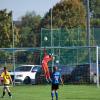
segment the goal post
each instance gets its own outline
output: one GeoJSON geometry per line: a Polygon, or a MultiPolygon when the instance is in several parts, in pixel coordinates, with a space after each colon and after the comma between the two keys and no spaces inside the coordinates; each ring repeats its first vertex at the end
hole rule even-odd
{"type": "Polygon", "coordinates": [[[99,87],[99,76],[100,78],[99,73],[99,53],[100,47],[96,46],[96,63],[97,75],[97,87],[99,87]]]}
{"type": "MultiPolygon", "coordinates": [[[[64,70],[65,74],[67,74],[66,78],[65,83],[70,84],[70,83],[73,84],[76,82],[88,84],[92,83],[93,84],[97,84],[97,87],[99,87],[99,68],[100,52],[100,47],[96,46],[88,47],[86,46],[72,46],[66,47],[68,46],[63,47],[57,46],[52,46],[54,47],[46,46],[47,52],[51,52],[52,48],[54,51],[54,57],[55,55],[54,65],[56,65],[61,66],[64,70]],[[91,64],[89,64],[88,59],[88,53],[87,53],[89,48],[90,48],[91,59],[91,64]],[[93,82],[95,82],[94,79],[95,78],[94,76],[96,72],[96,83],[93,82]],[[71,73],[69,71],[73,69],[74,69],[71,73]],[[71,78],[69,74],[69,72],[71,74],[71,78]],[[60,54],[60,55],[58,54],[59,52],[60,54]],[[67,68],[68,70],[65,69],[67,68]],[[89,77],[91,76],[92,78],[89,77]],[[94,80],[89,80],[92,79],[94,80]]],[[[42,49],[45,47],[41,47],[37,48],[5,48],[0,48],[0,54],[3,54],[0,57],[0,59],[4,61],[4,64],[3,63],[3,62],[1,63],[3,66],[6,61],[6,64],[11,64],[17,66],[20,64],[31,64],[31,63],[32,62],[34,65],[33,61],[34,59],[32,58],[38,59],[39,61],[40,58],[40,63],[38,60],[38,64],[40,64],[41,64],[41,61],[43,53],[40,52],[44,50],[42,49]],[[37,54],[34,55],[33,53],[38,53],[38,57],[37,54]],[[14,58],[13,55],[13,51],[14,53],[14,58]],[[23,58],[24,56],[24,60],[23,58]],[[28,62],[27,61],[28,59],[28,62]],[[29,61],[32,61],[30,62],[29,61]]],[[[51,66],[51,64],[48,65],[51,66]]],[[[12,67],[14,67],[13,65],[12,67]]]]}
{"type": "MultiPolygon", "coordinates": [[[[86,72],[82,74],[85,74],[81,76],[81,79],[84,79],[82,80],[84,84],[85,82],[87,83],[89,82],[90,84],[94,84],[98,85],[96,86],[99,87],[99,69],[100,71],[99,65],[99,61],[100,57],[99,59],[100,54],[99,51],[100,53],[100,48],[97,46],[90,46],[92,47],[84,46],[74,46],[66,47],[62,47],[56,46],[58,47],[47,47],[46,46],[47,50],[52,49],[54,49],[54,53],[55,59],[54,63],[56,64],[56,60],[58,60],[57,57],[57,53],[56,51],[59,47],[60,51],[60,57],[59,61],[60,59],[59,63],[62,65],[66,65],[65,67],[71,66],[69,67],[76,67],[76,69],[78,65],[79,68],[83,67],[86,68],[84,67],[89,66],[89,70],[88,73],[85,69],[86,72]],[[89,58],[87,59],[86,56],[88,56],[88,53],[87,53],[90,48],[91,56],[92,57],[87,57],[89,58]],[[83,61],[84,62],[80,61],[77,61],[78,60],[80,60],[83,55],[86,55],[83,61]],[[63,64],[62,62],[61,64],[62,60],[66,60],[66,63],[63,64]],[[73,55],[70,56],[74,56],[70,58],[72,59],[68,59],[71,57],[66,56],[71,54],[73,55]],[[72,54],[73,52],[70,51],[74,50],[74,53],[75,54],[72,54]],[[78,54],[76,56],[77,51],[75,50],[78,50],[78,54]],[[68,52],[69,51],[72,53],[68,54],[67,54],[68,52]],[[88,60],[90,58],[91,62],[90,60],[91,64],[89,62],[89,60],[88,60]],[[95,77],[96,79],[96,83],[95,82],[95,77]],[[73,58],[76,57],[76,59],[73,58]],[[74,62],[76,61],[76,63],[74,62]]],[[[82,75],[80,73],[81,69],[80,68],[80,72],[78,69],[74,74],[78,75],[76,74],[78,74],[82,75]]],[[[77,76],[75,77],[80,77],[78,76],[77,76]]],[[[83,68],[83,70],[82,73],[84,70],[83,68]]]]}

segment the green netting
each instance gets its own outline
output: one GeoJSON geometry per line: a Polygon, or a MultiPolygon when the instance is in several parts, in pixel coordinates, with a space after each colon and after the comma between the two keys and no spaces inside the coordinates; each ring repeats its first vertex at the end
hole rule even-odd
{"type": "MultiPolygon", "coordinates": [[[[51,29],[53,30],[43,28],[41,31],[41,47],[48,47],[50,48],[47,51],[54,54],[56,59],[55,62],[55,64],[58,59],[59,61],[59,63],[65,65],[71,65],[82,64],[86,63],[95,62],[96,54],[95,56],[96,49],[92,48],[87,48],[89,47],[85,48],[84,47],[82,48],[77,48],[77,47],[73,49],[73,46],[85,46],[87,45],[86,36],[86,30],[80,28],[70,29],[51,29]],[[62,49],[59,47],[66,47],[66,48],[67,49],[62,49]],[[47,37],[47,39],[45,42],[44,37],[47,37]],[[58,49],[53,48],[54,47],[55,47],[58,46],[58,49]],[[70,49],[67,48],[68,47],[70,47],[70,49]],[[52,47],[52,48],[51,50],[50,47],[52,47]]],[[[94,35],[95,34],[97,33],[94,33],[94,29],[91,30],[90,44],[91,46],[95,46],[97,42],[96,41],[94,35]]]]}
{"type": "MultiPolygon", "coordinates": [[[[42,28],[41,31],[41,46],[62,46],[60,47],[69,46],[86,46],[87,44],[87,37],[86,30],[81,28],[67,29],[48,29],[42,28]],[[46,41],[45,42],[44,37],[47,37],[48,40],[46,41]]],[[[95,28],[93,29],[92,27],[90,37],[90,45],[92,46],[96,45],[100,45],[99,39],[100,35],[99,36],[100,28],[95,28]]]]}
{"type": "Polygon", "coordinates": [[[96,40],[96,45],[100,46],[100,28],[94,28],[92,33],[94,37],[95,42],[96,40]]]}

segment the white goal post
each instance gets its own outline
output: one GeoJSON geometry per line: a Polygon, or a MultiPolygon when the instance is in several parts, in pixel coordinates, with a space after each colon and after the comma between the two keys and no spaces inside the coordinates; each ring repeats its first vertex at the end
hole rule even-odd
{"type": "MultiPolygon", "coordinates": [[[[68,46],[70,47],[64,46],[66,47],[54,46],[55,47],[51,46],[53,47],[47,46],[46,49],[60,49],[61,52],[61,54],[63,49],[67,51],[70,50],[74,49],[72,50],[76,49],[89,48],[94,48],[95,49],[95,53],[96,57],[95,56],[95,60],[94,64],[95,62],[96,74],[96,82],[98,88],[99,86],[99,79],[100,75],[99,77],[100,74],[99,69],[100,65],[99,67],[100,53],[100,47],[96,46],[89,46],[91,47],[85,46],[68,46]]],[[[40,50],[40,51],[44,49],[44,47],[38,47],[36,48],[0,48],[0,53],[2,51],[6,51],[4,52],[8,51],[9,53],[9,51],[13,53],[13,61],[12,59],[13,63],[12,61],[13,65],[13,66],[15,70],[15,62],[16,64],[15,59],[15,55],[14,57],[15,54],[14,53],[18,52],[16,51],[21,51],[21,52],[25,51],[29,51],[32,50],[30,51],[34,50],[32,51],[36,50],[40,50]]],[[[55,52],[54,51],[54,56],[56,56],[55,52]]],[[[60,54],[60,56],[61,56],[61,55],[60,54]]],[[[59,60],[59,62],[60,62],[60,61],[59,60]]],[[[90,65],[90,67],[91,67],[91,66],[90,65]]]]}

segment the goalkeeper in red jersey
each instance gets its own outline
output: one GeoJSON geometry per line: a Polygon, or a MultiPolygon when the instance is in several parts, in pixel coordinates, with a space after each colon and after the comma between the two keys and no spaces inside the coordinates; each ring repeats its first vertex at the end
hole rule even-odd
{"type": "Polygon", "coordinates": [[[44,50],[44,56],[42,62],[42,68],[44,72],[45,76],[45,77],[48,82],[51,81],[50,74],[48,66],[48,62],[53,60],[53,56],[48,54],[47,53],[45,49],[44,50]]]}

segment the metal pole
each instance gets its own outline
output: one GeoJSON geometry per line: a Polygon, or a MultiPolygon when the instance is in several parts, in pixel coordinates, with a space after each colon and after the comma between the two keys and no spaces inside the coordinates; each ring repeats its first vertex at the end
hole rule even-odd
{"type": "Polygon", "coordinates": [[[13,11],[11,16],[12,20],[11,18],[12,24],[12,28],[13,40],[13,65],[14,77],[14,81],[13,79],[14,83],[15,86],[15,52],[14,47],[15,49],[15,42],[14,44],[15,40],[14,42],[15,38],[14,33],[14,29],[13,25],[14,27],[13,22],[13,11]]]}
{"type": "MultiPolygon", "coordinates": [[[[58,29],[59,33],[59,46],[60,48],[60,41],[61,37],[60,39],[61,35],[61,27],[59,31],[58,29]]],[[[60,64],[60,56],[61,54],[60,51],[61,53],[60,49],[59,47],[59,62],[60,64]]]]}
{"type": "Polygon", "coordinates": [[[97,73],[97,87],[99,87],[99,72],[98,59],[98,45],[96,48],[96,61],[97,73]]]}
{"type": "Polygon", "coordinates": [[[51,9],[51,13],[50,11],[51,18],[50,23],[51,21],[50,25],[51,31],[51,48],[53,43],[52,42],[52,6],[51,9]]]}
{"type": "MultiPolygon", "coordinates": [[[[50,11],[51,15],[51,47],[53,47],[53,41],[54,43],[53,38],[52,25],[52,12],[53,8],[51,6],[51,13],[50,11]]],[[[53,71],[54,61],[52,61],[52,73],[53,71]]],[[[51,49],[51,51],[54,55],[54,49],[51,49]]]]}
{"type": "MultiPolygon", "coordinates": [[[[43,47],[43,44],[42,46],[43,43],[42,44],[43,39],[42,29],[43,30],[41,27],[41,47],[43,47]]],[[[40,49],[41,53],[40,51],[40,63],[41,65],[42,58],[41,54],[42,56],[42,49],[40,49]]]]}
{"type": "MultiPolygon", "coordinates": [[[[86,8],[87,12],[87,20],[86,23],[87,21],[86,27],[87,25],[87,46],[89,46],[90,46],[90,11],[89,4],[89,0],[86,0],[86,6],[87,10],[86,8]]],[[[89,47],[88,50],[88,57],[90,58],[88,58],[90,69],[90,82],[91,80],[91,53],[90,55],[91,48],[89,47]]]]}
{"type": "MultiPolygon", "coordinates": [[[[77,38],[78,42],[78,44],[77,44],[79,47],[79,35],[80,29],[79,31],[80,28],[78,26],[78,32],[77,36],[78,40],[77,38]]],[[[79,61],[78,60],[79,60],[78,55],[78,47],[77,49],[77,66],[79,61]]]]}
{"type": "MultiPolygon", "coordinates": [[[[87,26],[86,24],[87,28],[87,46],[89,46],[90,46],[90,11],[89,4],[89,0],[86,1],[87,5],[86,3],[87,7],[87,22],[86,20],[87,24],[87,26]]],[[[89,62],[90,66],[90,72],[91,70],[91,58],[90,49],[91,51],[90,47],[88,49],[89,62]]],[[[91,75],[91,74],[90,73],[90,75],[91,75]]]]}
{"type": "Polygon", "coordinates": [[[86,6],[87,4],[87,46],[90,46],[90,11],[89,4],[89,0],[87,0],[86,4],[87,2],[86,6]]]}

